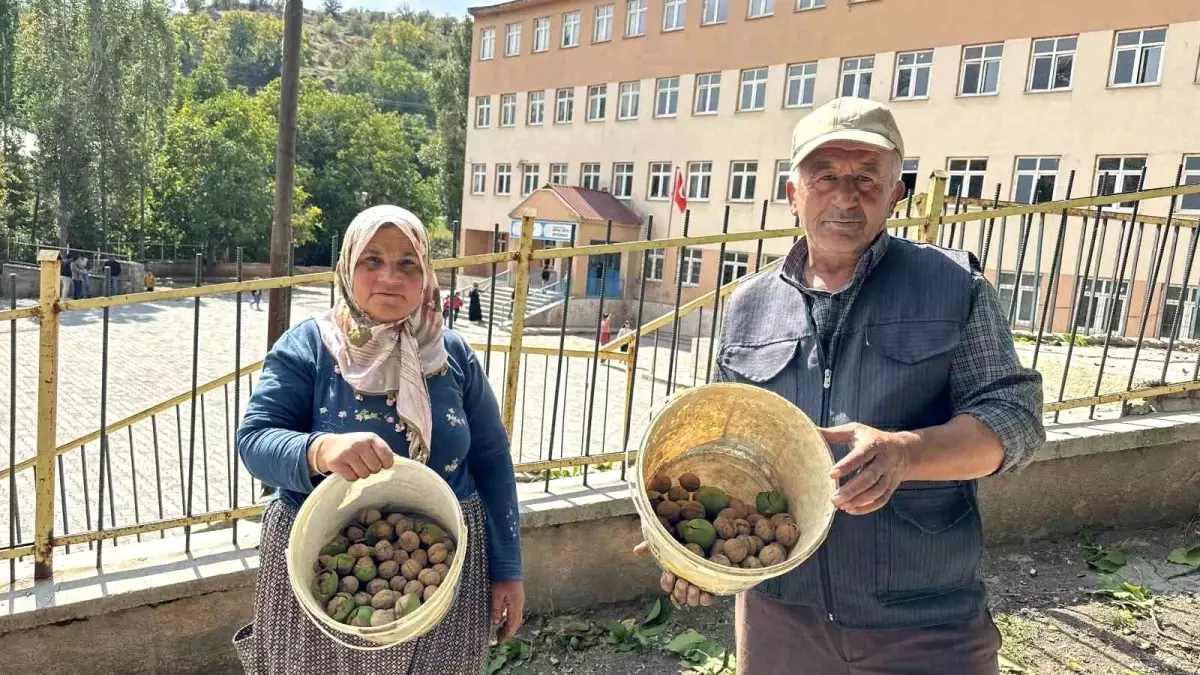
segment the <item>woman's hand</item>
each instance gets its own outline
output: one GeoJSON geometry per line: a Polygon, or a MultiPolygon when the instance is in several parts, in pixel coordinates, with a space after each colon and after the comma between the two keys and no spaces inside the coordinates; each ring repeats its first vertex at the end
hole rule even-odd
{"type": "MultiPolygon", "coordinates": [[[[671,572],[664,571],[660,578],[660,587],[664,593],[669,594],[676,607],[685,605],[693,607],[700,606],[710,606],[714,603],[712,595],[671,572]]],[[[634,548],[635,555],[644,556],[650,551],[647,542],[642,542],[634,548]]]]}
{"type": "Polygon", "coordinates": [[[342,434],[332,434],[321,436],[308,448],[308,462],[313,475],[335,473],[348,481],[364,478],[394,465],[394,455],[390,447],[376,433],[362,432],[342,434]]]}
{"type": "Polygon", "coordinates": [[[523,583],[520,579],[509,581],[492,581],[492,624],[500,627],[498,637],[501,642],[514,636],[522,623],[523,612],[525,597],[523,583]]]}

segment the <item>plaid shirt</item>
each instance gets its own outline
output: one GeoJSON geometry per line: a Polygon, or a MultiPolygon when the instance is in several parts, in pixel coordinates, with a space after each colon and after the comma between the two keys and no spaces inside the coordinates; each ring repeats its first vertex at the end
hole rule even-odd
{"type": "MultiPolygon", "coordinates": [[[[950,377],[950,396],[954,414],[968,414],[981,421],[994,431],[1002,442],[1005,457],[998,473],[1014,471],[1028,464],[1046,438],[1042,420],[1042,385],[1040,373],[1021,366],[1011,339],[1011,334],[997,292],[977,269],[974,273],[971,309],[959,343],[951,354],[950,377]]],[[[890,238],[885,230],[865,251],[848,286],[833,293],[809,288],[804,281],[804,271],[808,255],[807,239],[801,238],[788,254],[781,272],[783,278],[799,288],[807,297],[811,320],[826,354],[836,353],[844,322],[864,280],[886,253],[890,238]]]]}

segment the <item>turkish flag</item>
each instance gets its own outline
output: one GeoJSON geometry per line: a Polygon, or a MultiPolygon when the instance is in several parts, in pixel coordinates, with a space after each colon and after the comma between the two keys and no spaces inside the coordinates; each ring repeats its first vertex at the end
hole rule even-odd
{"type": "Polygon", "coordinates": [[[682,170],[676,167],[674,185],[672,195],[673,202],[682,214],[687,209],[687,200],[684,191],[684,180],[682,170]]]}

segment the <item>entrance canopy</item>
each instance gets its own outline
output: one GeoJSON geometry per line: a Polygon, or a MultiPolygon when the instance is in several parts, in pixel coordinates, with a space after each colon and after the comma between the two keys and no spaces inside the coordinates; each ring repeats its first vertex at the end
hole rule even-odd
{"type": "Polygon", "coordinates": [[[643,219],[628,206],[607,192],[560,185],[548,185],[534,192],[510,212],[509,234],[515,238],[520,236],[521,223],[520,216],[526,209],[535,209],[534,239],[549,242],[559,242],[569,245],[573,240],[578,244],[585,245],[591,242],[583,240],[585,235],[589,238],[596,236],[596,225],[606,227],[609,220],[614,224],[613,241],[627,241],[635,239],[643,219]]]}

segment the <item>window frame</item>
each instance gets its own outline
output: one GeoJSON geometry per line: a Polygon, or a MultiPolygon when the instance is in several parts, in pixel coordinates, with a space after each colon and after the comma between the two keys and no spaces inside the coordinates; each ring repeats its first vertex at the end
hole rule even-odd
{"type": "Polygon", "coordinates": [[[1001,309],[1007,322],[1009,309],[1012,305],[1012,293],[1017,292],[1017,300],[1016,311],[1012,319],[1012,324],[1019,326],[1034,326],[1038,311],[1038,302],[1041,289],[1040,284],[1040,275],[1027,271],[1022,271],[1019,288],[1014,288],[1016,280],[1016,270],[1000,270],[995,286],[1001,309]],[[1022,318],[1023,301],[1027,296],[1029,303],[1029,318],[1022,318]],[[1005,292],[1011,294],[1005,299],[1005,292]],[[1030,284],[1025,284],[1026,280],[1030,280],[1030,284]]]}
{"type": "Polygon", "coordinates": [[[639,119],[640,111],[640,80],[629,81],[618,83],[618,110],[617,121],[627,121],[639,119]],[[631,114],[626,114],[626,100],[632,100],[631,114]]]}
{"type": "Polygon", "coordinates": [[[971,178],[979,177],[979,189],[973,198],[982,198],[984,186],[986,182],[990,157],[948,157],[945,164],[948,177],[946,185],[946,196],[949,200],[955,197],[955,192],[950,188],[955,176],[961,177],[960,185],[965,188],[962,195],[964,197],[972,198],[971,178]],[[966,162],[966,169],[952,169],[953,162],[966,162]],[[983,161],[982,169],[975,168],[973,163],[983,161]]]}
{"type": "Polygon", "coordinates": [[[749,0],[747,4],[747,20],[751,20],[772,17],[775,13],[775,0],[749,0]],[[754,11],[756,3],[760,3],[762,7],[762,11],[756,14],[754,11]]]}
{"type": "Polygon", "coordinates": [[[607,42],[611,42],[613,38],[613,27],[615,15],[615,6],[612,2],[608,4],[596,6],[593,12],[593,35],[592,40],[593,44],[607,42]],[[602,10],[607,10],[606,24],[607,28],[607,36],[601,36],[600,32],[602,21],[606,19],[602,15],[602,10]]]}
{"type": "Polygon", "coordinates": [[[915,195],[918,191],[916,187],[920,177],[919,173],[920,157],[903,157],[901,163],[900,179],[906,186],[905,199],[910,194],[915,195]],[[906,175],[913,175],[911,186],[909,186],[909,182],[904,180],[906,175]]]}
{"type": "Polygon", "coordinates": [[[530,195],[539,188],[540,174],[540,164],[536,163],[524,162],[521,166],[522,183],[521,190],[521,196],[526,197],[530,195]],[[530,178],[532,178],[532,187],[530,184],[530,178]]]}
{"type": "Polygon", "coordinates": [[[765,110],[767,88],[769,81],[769,67],[760,67],[744,69],[739,74],[739,92],[736,112],[756,112],[765,110]],[[751,88],[751,106],[744,106],[748,84],[751,88]],[[747,81],[747,75],[752,73],[761,74],[763,78],[752,81],[747,81]],[[753,105],[754,99],[760,97],[757,106],[753,105]]]}
{"type": "Polygon", "coordinates": [[[665,0],[663,6],[663,17],[661,27],[661,32],[672,32],[683,30],[686,26],[686,16],[687,0],[665,0]],[[669,26],[667,20],[668,16],[673,16],[675,20],[673,25],[669,26]]]}
{"type": "Polygon", "coordinates": [[[1014,169],[1011,200],[1023,204],[1032,204],[1053,201],[1055,192],[1058,186],[1057,179],[1061,164],[1061,156],[1015,156],[1014,161],[1014,169]],[[1048,176],[1052,178],[1049,197],[1041,200],[1036,199],[1039,193],[1040,179],[1048,176]],[[1020,194],[1022,177],[1030,177],[1029,196],[1029,201],[1022,201],[1020,194]],[[1034,168],[1021,168],[1022,161],[1034,161],[1034,168]],[[1053,168],[1042,166],[1053,161],[1053,168]]]}
{"type": "Polygon", "coordinates": [[[1004,42],[999,43],[987,43],[964,45],[960,53],[960,71],[958,81],[958,97],[970,98],[975,97],[998,96],[1000,88],[1004,50],[1004,42]],[[981,91],[973,93],[967,93],[965,89],[967,68],[975,63],[980,66],[978,82],[981,91]],[[986,82],[987,66],[990,62],[996,64],[995,90],[990,92],[982,90],[986,82]],[[987,55],[988,48],[1000,46],[1000,55],[992,57],[987,55]],[[980,56],[976,58],[967,58],[967,51],[971,49],[980,49],[980,56]]]}
{"type": "Polygon", "coordinates": [[[480,129],[488,129],[491,125],[491,95],[476,96],[475,115],[475,128],[480,129]],[[481,122],[481,117],[485,119],[481,122]]]}
{"type": "MultiPolygon", "coordinates": [[[[1117,194],[1131,191],[1123,189],[1129,185],[1128,178],[1137,176],[1137,181],[1134,185],[1135,190],[1140,182],[1143,168],[1132,169],[1126,168],[1126,162],[1130,160],[1140,160],[1144,168],[1148,163],[1148,155],[1134,155],[1097,155],[1095,165],[1095,175],[1093,183],[1095,190],[1094,194],[1102,195],[1117,194]],[[1120,159],[1120,167],[1116,170],[1101,170],[1100,165],[1103,160],[1120,159]],[[1112,192],[1103,192],[1104,186],[1101,182],[1105,174],[1114,176],[1112,192]],[[1121,189],[1117,189],[1118,185],[1121,189]]],[[[1104,207],[1111,210],[1132,211],[1134,202],[1120,202],[1104,207]]]]}
{"type": "Polygon", "coordinates": [[[897,53],[895,63],[891,95],[891,99],[895,101],[906,101],[929,100],[929,88],[932,78],[932,70],[934,54],[934,49],[924,49],[897,53]],[[902,96],[898,93],[901,71],[909,72],[909,93],[902,96]],[[925,71],[924,93],[917,93],[921,70],[925,71]],[[913,63],[906,65],[900,64],[903,57],[913,56],[913,63]],[[928,61],[924,63],[919,62],[922,56],[928,56],[928,61]]]}
{"type": "Polygon", "coordinates": [[[665,249],[659,248],[657,249],[648,249],[643,270],[643,275],[646,281],[651,282],[662,282],[665,275],[665,249]]]}
{"type": "Polygon", "coordinates": [[[815,88],[818,70],[818,61],[813,61],[788,64],[785,71],[785,88],[783,100],[783,109],[814,108],[815,94],[815,88]],[[797,104],[790,104],[790,95],[793,82],[797,82],[800,93],[797,104]],[[805,104],[804,95],[807,91],[810,95],[809,101],[805,104]],[[793,69],[801,68],[800,75],[793,75],[793,69]],[[811,74],[807,72],[811,65],[811,74]]]}
{"type": "Polygon", "coordinates": [[[636,168],[634,162],[614,162],[612,172],[611,193],[616,199],[629,201],[633,199],[633,190],[636,168]],[[624,194],[618,189],[622,184],[622,178],[627,189],[624,194]],[[617,170],[628,168],[627,172],[617,170]]]}
{"type": "Polygon", "coordinates": [[[721,79],[722,72],[716,71],[714,72],[699,73],[695,76],[693,116],[705,116],[719,114],[721,79]],[[712,107],[700,110],[702,91],[706,94],[705,99],[712,107]],[[708,78],[707,83],[701,84],[701,78],[708,78]],[[715,83],[712,81],[715,76],[715,83]]]}
{"type": "Polygon", "coordinates": [[[522,23],[518,22],[514,23],[506,24],[504,56],[505,58],[520,56],[520,51],[522,27],[522,23]]]}
{"type": "Polygon", "coordinates": [[[527,99],[526,122],[526,126],[540,126],[544,125],[545,113],[545,90],[527,91],[527,99]],[[538,119],[534,122],[533,113],[537,109],[539,112],[538,119]],[[540,96],[540,100],[535,102],[534,96],[540,96]]]}
{"type": "Polygon", "coordinates": [[[791,176],[791,162],[787,159],[783,159],[775,161],[775,168],[772,198],[772,202],[788,204],[786,186],[791,176]]]}
{"type": "Polygon", "coordinates": [[[540,17],[534,19],[534,29],[533,42],[531,46],[531,53],[543,53],[549,51],[550,39],[552,32],[552,21],[550,16],[540,17]]]}
{"type": "Polygon", "coordinates": [[[678,117],[679,111],[679,101],[681,84],[679,76],[670,76],[666,77],[656,78],[654,119],[668,119],[678,117]],[[659,113],[660,108],[659,103],[664,93],[668,94],[668,100],[670,97],[670,93],[674,93],[674,110],[668,113],[659,113]],[[664,83],[672,80],[674,84],[671,91],[664,90],[664,83]]]}
{"type": "Polygon", "coordinates": [[[671,162],[661,161],[649,163],[646,196],[646,201],[669,201],[671,197],[674,168],[671,162]],[[661,178],[661,196],[655,194],[654,187],[656,178],[661,178]],[[665,167],[665,171],[655,171],[656,167],[665,167]]]}
{"type": "Polygon", "coordinates": [[[867,56],[845,57],[841,59],[839,70],[838,91],[840,96],[851,96],[870,100],[871,82],[873,78],[874,55],[867,56]],[[854,80],[853,93],[845,93],[847,75],[853,76],[854,80]],[[864,74],[867,88],[865,95],[861,95],[864,74]],[[863,61],[870,61],[869,65],[865,69],[862,65],[863,61]],[[855,63],[853,69],[847,68],[851,62],[855,63]]]}
{"type": "Polygon", "coordinates": [[[1151,27],[1114,31],[1110,62],[1110,70],[1107,84],[1108,88],[1125,88],[1159,86],[1162,81],[1162,74],[1168,26],[1155,26],[1151,27]],[[1133,80],[1129,83],[1119,83],[1115,81],[1116,76],[1118,52],[1132,50],[1136,50],[1133,68],[1133,80]],[[1145,49],[1149,47],[1157,47],[1159,51],[1156,76],[1153,82],[1136,82],[1137,75],[1144,65],[1145,49]],[[1139,39],[1136,45],[1119,46],[1120,35],[1138,33],[1139,39]],[[1145,33],[1159,30],[1163,31],[1163,37],[1161,42],[1145,43],[1145,33]]]}
{"type": "Polygon", "coordinates": [[[648,0],[627,0],[626,5],[626,16],[624,38],[640,37],[645,35],[647,27],[649,4],[648,0]],[[637,32],[630,32],[631,24],[635,17],[637,17],[636,21],[640,28],[637,32]]]}
{"type": "Polygon", "coordinates": [[[553,185],[569,185],[569,165],[566,163],[549,163],[548,182],[553,185]],[[561,178],[561,180],[554,180],[557,178],[561,178]]]}
{"type": "Polygon", "coordinates": [[[687,287],[698,287],[702,279],[703,249],[695,247],[689,247],[682,249],[679,271],[679,281],[682,286],[687,287]]]}
{"type": "Polygon", "coordinates": [[[603,122],[606,120],[607,108],[607,84],[599,84],[597,85],[589,85],[587,90],[585,122],[603,122]],[[594,111],[593,107],[598,107],[598,110],[594,111]]]}
{"type": "Polygon", "coordinates": [[[579,10],[562,13],[562,26],[560,42],[560,49],[567,49],[579,47],[581,40],[581,16],[579,10]],[[573,36],[572,42],[568,42],[568,35],[573,36]]]}
{"type": "Polygon", "coordinates": [[[827,0],[795,0],[794,12],[811,11],[823,9],[827,6],[827,0]]]}
{"type": "Polygon", "coordinates": [[[1177,319],[1180,323],[1180,329],[1178,339],[1191,340],[1200,336],[1200,314],[1197,310],[1200,305],[1200,288],[1189,284],[1188,291],[1189,298],[1184,300],[1183,291],[1183,286],[1171,283],[1165,283],[1161,292],[1160,307],[1158,322],[1158,338],[1169,338],[1174,331],[1174,325],[1177,319]],[[1171,316],[1170,326],[1166,325],[1167,316],[1172,307],[1174,312],[1171,316]],[[1171,299],[1171,290],[1177,291],[1178,297],[1171,299]],[[1180,319],[1179,312],[1191,310],[1180,319]]]}
{"type": "MultiPolygon", "coordinates": [[[[1200,153],[1183,154],[1183,160],[1184,170],[1182,176],[1182,184],[1187,185],[1200,184],[1200,153]]],[[[1200,213],[1200,194],[1183,195],[1180,201],[1180,212],[1189,214],[1200,213]],[[1192,201],[1194,201],[1194,206],[1188,206],[1192,201]]]]}
{"type": "Polygon", "coordinates": [[[495,175],[494,194],[497,196],[511,196],[512,168],[511,164],[507,163],[496,163],[495,175]],[[501,192],[501,179],[504,179],[505,190],[501,192]]]}
{"type": "Polygon", "coordinates": [[[500,94],[500,113],[499,128],[510,128],[516,126],[516,93],[500,94]]]}
{"type": "Polygon", "coordinates": [[[480,29],[479,61],[493,60],[495,57],[495,26],[488,26],[480,29]],[[485,57],[485,46],[487,49],[487,54],[485,57]]]}
{"type": "Polygon", "coordinates": [[[702,15],[701,26],[708,26],[724,24],[728,22],[729,10],[729,0],[702,0],[702,15]],[[709,13],[709,7],[715,7],[714,15],[710,20],[709,13]]]}
{"type": "Polygon", "coordinates": [[[1031,39],[1029,62],[1026,83],[1026,93],[1047,93],[1073,91],[1074,74],[1078,53],[1078,34],[1049,37],[1031,39]],[[1034,79],[1037,62],[1042,59],[1048,59],[1050,63],[1050,70],[1047,88],[1039,89],[1034,87],[1034,79]],[[1069,57],[1071,61],[1069,83],[1062,87],[1054,86],[1059,59],[1069,57]],[[1052,42],[1051,51],[1040,53],[1036,51],[1038,43],[1052,42]],[[1074,40],[1075,46],[1070,49],[1060,49],[1059,44],[1061,40],[1074,40]]]}
{"type": "Polygon", "coordinates": [[[713,163],[710,159],[699,161],[689,161],[686,166],[685,196],[689,202],[708,202],[711,198],[711,191],[713,163]],[[696,180],[696,192],[693,191],[693,180],[696,180]],[[693,171],[693,167],[697,167],[698,171],[693,171]],[[707,170],[698,170],[705,166],[707,170]],[[703,188],[703,197],[699,194],[703,188]]]}
{"type": "Polygon", "coordinates": [[[754,203],[757,187],[758,160],[734,160],[730,162],[730,167],[726,197],[730,203],[754,203]],[[735,187],[739,187],[738,193],[735,197],[735,187]],[[747,187],[749,192],[747,196],[747,187]]]}
{"type": "Polygon", "coordinates": [[[575,87],[556,89],[555,104],[555,124],[573,124],[574,114],[575,87]],[[560,112],[565,100],[567,114],[566,119],[562,119],[560,112]]]}
{"type": "Polygon", "coordinates": [[[600,190],[601,170],[601,162],[581,162],[579,186],[584,189],[600,190]],[[594,177],[594,187],[590,187],[588,184],[594,177]],[[594,172],[588,170],[594,166],[594,172]]]}
{"type": "Polygon", "coordinates": [[[720,273],[718,279],[718,288],[749,275],[749,252],[735,251],[726,250],[721,260],[721,264],[720,273]],[[733,270],[732,279],[726,280],[726,270],[733,270]],[[741,273],[738,274],[739,269],[741,273]]]}
{"type": "Polygon", "coordinates": [[[477,163],[472,165],[471,195],[482,195],[486,194],[487,184],[487,164],[477,163]],[[481,189],[477,189],[480,180],[482,180],[482,185],[481,189]]]}

